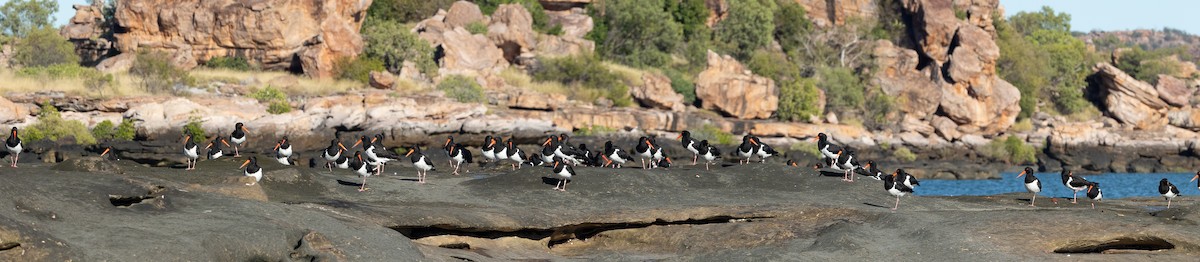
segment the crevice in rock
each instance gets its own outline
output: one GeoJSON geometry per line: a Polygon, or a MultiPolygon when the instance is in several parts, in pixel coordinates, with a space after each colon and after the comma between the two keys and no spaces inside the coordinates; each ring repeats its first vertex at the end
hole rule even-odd
{"type": "Polygon", "coordinates": [[[659,219],[649,222],[583,223],[547,228],[527,228],[505,229],[469,227],[461,227],[456,225],[442,224],[427,226],[395,226],[390,228],[414,240],[428,237],[449,235],[491,239],[496,239],[506,237],[517,237],[536,241],[549,238],[548,247],[552,248],[557,245],[573,240],[585,240],[604,232],[614,230],[644,228],[655,226],[682,225],[697,225],[748,222],[764,219],[773,218],[769,216],[726,216],[722,215],[705,218],[670,221],[659,219]]]}
{"type": "Polygon", "coordinates": [[[3,242],[5,243],[0,243],[0,251],[4,251],[16,248],[17,247],[21,246],[21,244],[17,242],[3,242]]]}
{"type": "Polygon", "coordinates": [[[452,249],[470,249],[471,247],[470,245],[466,243],[459,242],[457,243],[451,243],[439,245],[438,247],[452,249]]]}
{"type": "Polygon", "coordinates": [[[1057,253],[1108,253],[1113,251],[1128,250],[1158,251],[1163,250],[1170,250],[1175,248],[1175,244],[1162,238],[1151,236],[1123,236],[1104,240],[1084,240],[1074,241],[1063,246],[1057,248],[1052,252],[1057,253]]]}
{"type": "Polygon", "coordinates": [[[109,198],[110,202],[113,206],[120,207],[127,207],[136,204],[140,203],[145,200],[154,198],[154,196],[147,195],[135,196],[111,195],[110,193],[109,198]]]}

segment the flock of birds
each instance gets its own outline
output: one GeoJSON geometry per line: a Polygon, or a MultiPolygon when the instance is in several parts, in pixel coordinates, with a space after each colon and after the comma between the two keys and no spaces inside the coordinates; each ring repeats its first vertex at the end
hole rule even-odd
{"type": "MultiPolygon", "coordinates": [[[[486,136],[479,153],[489,162],[499,165],[507,163],[513,170],[526,166],[549,166],[552,171],[547,175],[558,180],[553,190],[565,191],[567,184],[575,174],[574,166],[621,168],[627,163],[640,160],[642,169],[669,168],[673,163],[655,137],[640,137],[631,151],[626,151],[606,140],[602,150],[589,150],[586,144],[571,145],[567,134],[547,136],[541,144],[541,150],[528,154],[514,142],[515,138],[486,136]]],[[[407,147],[407,153],[401,156],[382,145],[383,133],[372,136],[361,135],[350,148],[358,148],[353,152],[337,139],[331,140],[328,147],[321,151],[321,158],[326,160],[325,166],[331,171],[335,168],[353,170],[363,179],[359,188],[360,192],[368,190],[365,182],[368,177],[381,174],[387,163],[408,157],[417,172],[417,183],[425,184],[428,171],[434,170],[435,166],[418,145],[407,147]]],[[[815,169],[829,168],[841,173],[844,182],[854,182],[855,176],[861,174],[884,182],[884,189],[897,199],[893,211],[899,207],[900,197],[914,192],[913,188],[920,185],[916,177],[900,169],[886,175],[872,160],[861,165],[853,150],[831,143],[826,133],[819,133],[816,145],[823,161],[811,166],[815,169]]],[[[193,170],[204,149],[206,159],[217,159],[225,155],[224,147],[232,147],[234,157],[240,157],[239,146],[246,144],[248,130],[243,123],[237,123],[227,139],[217,135],[202,150],[190,135],[184,136],[182,153],[186,157],[185,170],[193,170]]],[[[715,161],[722,158],[721,151],[707,140],[695,140],[688,131],[683,131],[677,138],[681,144],[693,157],[692,165],[697,165],[702,158],[707,171],[715,161]]],[[[749,164],[754,157],[758,157],[760,163],[780,153],[754,135],[747,134],[730,155],[739,157],[739,164],[749,164]]],[[[1099,184],[1075,175],[1065,168],[1061,173],[1063,185],[1073,191],[1072,203],[1077,203],[1078,193],[1086,190],[1086,196],[1092,200],[1092,208],[1103,197],[1099,184]]],[[[473,152],[455,141],[451,135],[442,144],[454,176],[465,170],[463,164],[474,163],[473,152]]],[[[296,165],[288,137],[284,136],[276,142],[271,152],[275,160],[283,165],[296,165]]],[[[1042,187],[1032,168],[1026,167],[1017,177],[1023,177],[1026,190],[1033,194],[1029,206],[1034,206],[1042,187]]],[[[18,135],[18,128],[13,127],[4,145],[11,156],[11,167],[16,168],[23,145],[18,135]]],[[[246,185],[253,185],[262,179],[263,169],[259,166],[257,157],[251,156],[239,167],[245,176],[253,177],[255,182],[246,185]]],[[[1179,189],[1165,178],[1160,181],[1159,192],[1167,201],[1169,209],[1172,198],[1179,196],[1179,189]]],[[[788,159],[787,166],[799,166],[798,162],[788,159]]],[[[111,148],[106,148],[100,156],[110,153],[111,148]]],[[[1200,179],[1200,171],[1191,180],[1200,179]]]]}

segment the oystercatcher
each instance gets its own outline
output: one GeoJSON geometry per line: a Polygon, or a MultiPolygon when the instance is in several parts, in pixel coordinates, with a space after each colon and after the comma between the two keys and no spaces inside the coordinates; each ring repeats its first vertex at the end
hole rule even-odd
{"type": "Polygon", "coordinates": [[[226,141],[219,136],[216,136],[206,147],[207,151],[207,160],[213,160],[218,159],[224,155],[224,153],[220,145],[220,144],[230,145],[226,141]]]}
{"type": "Polygon", "coordinates": [[[1072,203],[1077,203],[1077,195],[1079,191],[1087,190],[1089,185],[1093,183],[1088,181],[1081,177],[1073,176],[1073,172],[1065,168],[1061,173],[1063,184],[1074,192],[1073,197],[1072,203]]]}
{"type": "Polygon", "coordinates": [[[331,172],[335,161],[343,158],[342,155],[343,152],[349,150],[337,139],[331,139],[329,146],[323,150],[322,156],[327,162],[326,166],[327,166],[331,172]]]}
{"type": "Polygon", "coordinates": [[[469,150],[467,150],[460,144],[456,143],[451,145],[448,149],[450,160],[451,165],[454,169],[453,174],[455,175],[459,175],[459,170],[463,163],[472,163],[472,156],[469,150]]]}
{"type": "Polygon", "coordinates": [[[244,162],[239,168],[244,168],[244,175],[247,176],[252,177],[256,180],[254,182],[246,184],[247,186],[251,186],[255,184],[260,181],[263,175],[263,170],[258,166],[257,162],[256,157],[252,156],[244,162]]]}
{"type": "Polygon", "coordinates": [[[186,135],[184,143],[183,154],[187,157],[187,161],[185,170],[191,170],[195,169],[196,162],[199,157],[198,147],[196,143],[192,139],[192,135],[186,135]]]}
{"type": "Polygon", "coordinates": [[[543,164],[552,164],[554,160],[555,155],[555,151],[557,148],[547,143],[542,145],[543,147],[539,155],[541,160],[540,162],[543,164]]]}
{"type": "Polygon", "coordinates": [[[628,161],[632,161],[633,159],[629,154],[617,147],[613,145],[612,141],[605,141],[604,152],[601,158],[605,161],[604,166],[610,166],[614,168],[621,168],[623,164],[628,161]]]}
{"type": "Polygon", "coordinates": [[[349,168],[355,171],[363,180],[358,191],[361,192],[368,190],[366,186],[366,179],[374,173],[377,173],[372,166],[363,159],[361,152],[356,151],[353,158],[349,162],[349,168]]]}
{"type": "Polygon", "coordinates": [[[795,160],[789,159],[788,159],[786,163],[786,166],[794,167],[798,167],[800,165],[795,160]]]}
{"type": "Polygon", "coordinates": [[[565,164],[578,165],[583,162],[582,157],[583,154],[576,149],[565,144],[560,141],[564,140],[556,140],[552,137],[553,138],[547,140],[543,145],[551,145],[552,148],[554,148],[554,156],[561,159],[565,164]]]}
{"type": "MultiPolygon", "coordinates": [[[[854,182],[854,170],[859,168],[859,164],[853,152],[847,152],[846,150],[842,150],[838,152],[839,157],[834,165],[840,167],[836,169],[843,170],[844,174],[843,181],[850,182],[854,182]]],[[[903,177],[898,177],[897,181],[907,182],[907,180],[903,177]]]]}
{"type": "Polygon", "coordinates": [[[245,142],[247,137],[248,129],[245,128],[243,123],[239,122],[235,124],[234,131],[230,135],[230,142],[233,142],[233,146],[232,146],[235,151],[234,157],[239,157],[240,153],[238,147],[245,142]]]}
{"type": "Polygon", "coordinates": [[[715,147],[709,144],[708,140],[702,140],[700,144],[701,149],[699,152],[700,156],[706,160],[705,167],[706,165],[706,170],[710,170],[709,165],[715,160],[720,158],[720,150],[715,147]]]}
{"type": "Polygon", "coordinates": [[[23,150],[23,145],[21,140],[18,135],[18,128],[12,126],[10,136],[6,140],[5,146],[7,151],[12,155],[11,160],[11,167],[16,168],[17,166],[17,162],[19,159],[19,155],[23,150]]]}
{"type": "Polygon", "coordinates": [[[1102,197],[1102,193],[1098,183],[1093,182],[1086,186],[1088,190],[1087,195],[1091,200],[1091,204],[1093,209],[1095,209],[1095,201],[1101,201],[1102,197]]]}
{"type": "Polygon", "coordinates": [[[276,145],[273,150],[277,153],[275,154],[281,155],[289,158],[292,154],[292,148],[287,136],[284,136],[276,145]]]}
{"type": "Polygon", "coordinates": [[[560,160],[556,160],[553,165],[552,174],[554,177],[559,179],[559,181],[553,189],[560,191],[566,191],[565,187],[567,183],[575,174],[575,172],[571,166],[567,165],[560,160]]]}
{"type": "Polygon", "coordinates": [[[913,188],[920,185],[918,180],[914,177],[916,176],[910,174],[906,172],[904,172],[899,180],[902,183],[906,186],[913,188]]]}
{"type": "Polygon", "coordinates": [[[433,164],[421,151],[420,146],[415,145],[410,148],[409,152],[405,156],[410,158],[414,166],[418,172],[418,183],[421,184],[427,183],[424,181],[428,171],[434,168],[433,164]]]}
{"type": "Polygon", "coordinates": [[[842,151],[842,148],[828,141],[828,136],[824,133],[819,133],[817,146],[819,151],[827,158],[834,159],[839,159],[838,152],[842,151]]]}
{"type": "Polygon", "coordinates": [[[289,157],[281,155],[276,154],[275,157],[274,157],[276,161],[282,165],[288,166],[292,166],[296,165],[296,164],[295,160],[289,157]]]}
{"type": "Polygon", "coordinates": [[[366,136],[360,136],[360,140],[351,147],[355,146],[362,145],[362,154],[366,156],[365,160],[366,160],[368,164],[373,166],[377,175],[382,173],[387,162],[397,159],[393,152],[388,150],[380,144],[381,140],[381,135],[378,135],[374,138],[369,138],[366,136]]]}
{"type": "Polygon", "coordinates": [[[774,156],[780,154],[774,149],[769,145],[761,142],[760,138],[756,136],[752,136],[752,141],[756,143],[759,147],[756,154],[760,157],[760,163],[765,163],[765,160],[769,157],[774,156]]]}
{"type": "Polygon", "coordinates": [[[1167,208],[1169,209],[1171,204],[1172,199],[1179,195],[1179,191],[1177,187],[1171,183],[1164,177],[1160,182],[1158,190],[1159,192],[1168,202],[1167,208]]]}
{"type": "Polygon", "coordinates": [[[531,156],[527,162],[523,163],[524,164],[530,165],[532,167],[536,167],[545,165],[541,157],[533,156],[533,154],[531,154],[531,156]]]}
{"type": "Polygon", "coordinates": [[[647,163],[647,160],[653,158],[652,151],[654,147],[650,140],[646,136],[641,136],[635,148],[635,152],[639,157],[642,163],[642,168],[645,169],[651,168],[647,163]]]}
{"type": "Polygon", "coordinates": [[[502,137],[494,137],[495,144],[493,150],[493,155],[495,156],[497,165],[501,164],[504,161],[509,159],[509,151],[506,143],[502,137]]]}
{"type": "Polygon", "coordinates": [[[512,165],[513,171],[519,168],[520,164],[524,163],[527,159],[525,152],[513,143],[514,138],[510,138],[507,143],[508,143],[506,147],[509,148],[509,159],[515,162],[512,165]]]}
{"type": "Polygon", "coordinates": [[[1038,194],[1042,190],[1042,186],[1039,179],[1034,175],[1034,170],[1029,167],[1025,167],[1023,171],[1017,176],[1019,178],[1025,175],[1024,184],[1027,191],[1033,193],[1030,204],[1030,206],[1035,206],[1036,198],[1038,194]]]}
{"type": "Polygon", "coordinates": [[[696,166],[699,155],[699,141],[694,140],[691,136],[690,132],[685,130],[677,137],[680,139],[682,146],[693,154],[693,164],[691,164],[696,166]]]}
{"type": "Polygon", "coordinates": [[[897,169],[894,173],[883,177],[884,185],[885,190],[896,197],[896,201],[895,206],[890,210],[894,211],[897,210],[900,201],[900,197],[908,193],[912,193],[914,192],[912,188],[905,185],[899,181],[900,174],[905,174],[904,169],[897,169]]]}
{"type": "Polygon", "coordinates": [[[455,145],[454,138],[453,136],[447,136],[447,140],[444,143],[443,148],[448,157],[452,158],[448,160],[451,167],[454,167],[455,165],[453,158],[451,155],[452,151],[451,148],[455,145]]]}
{"type": "Polygon", "coordinates": [[[494,150],[497,143],[494,138],[490,135],[485,137],[484,145],[481,149],[481,153],[489,162],[496,161],[498,157],[495,155],[494,150]]]}
{"type": "Polygon", "coordinates": [[[743,159],[739,159],[739,164],[742,165],[749,163],[752,157],[757,154],[757,150],[758,148],[757,143],[753,141],[749,135],[745,135],[747,136],[743,136],[742,142],[736,150],[739,155],[743,159]]]}
{"type": "Polygon", "coordinates": [[[666,156],[662,147],[655,145],[655,147],[652,151],[652,162],[651,166],[655,168],[659,167],[658,163],[662,162],[662,160],[666,158],[666,156]]]}
{"type": "Polygon", "coordinates": [[[333,166],[335,166],[340,169],[346,169],[350,168],[350,164],[352,161],[344,154],[337,159],[333,162],[333,166]]]}
{"type": "Polygon", "coordinates": [[[859,169],[860,170],[866,172],[866,176],[873,178],[877,180],[882,180],[882,176],[884,176],[884,174],[878,167],[873,160],[868,160],[863,168],[859,169]]]}
{"type": "MultiPolygon", "coordinates": [[[[1197,180],[1199,177],[1200,179],[1200,171],[1198,171],[1195,175],[1189,182],[1197,180]]],[[[1197,184],[1197,188],[1200,189],[1200,181],[1198,181],[1197,184]]]]}
{"type": "Polygon", "coordinates": [[[658,161],[657,166],[665,169],[669,168],[672,164],[672,159],[671,161],[670,157],[663,157],[662,159],[658,161]]]}

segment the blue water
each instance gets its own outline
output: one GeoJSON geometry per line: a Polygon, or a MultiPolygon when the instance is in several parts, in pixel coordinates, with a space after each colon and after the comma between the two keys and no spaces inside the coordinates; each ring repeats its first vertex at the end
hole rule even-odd
{"type": "MultiPolygon", "coordinates": [[[[1195,175],[1191,173],[1161,173],[1145,174],[1108,173],[1104,174],[1083,176],[1087,181],[1099,182],[1105,199],[1132,197],[1156,197],[1161,196],[1158,192],[1158,185],[1161,178],[1165,178],[1178,187],[1182,196],[1200,196],[1200,191],[1197,187],[1195,182],[1188,182],[1195,175]]],[[[994,180],[920,180],[921,185],[916,187],[915,194],[922,196],[968,196],[991,195],[1018,192],[1028,194],[1024,186],[1024,177],[1017,178],[1018,173],[1002,173],[1002,179],[994,180]]],[[[1038,197],[1071,197],[1073,192],[1062,184],[1060,172],[1036,174],[1042,184],[1043,189],[1038,197]]],[[[1081,191],[1079,197],[1086,198],[1085,192],[1081,191]]]]}

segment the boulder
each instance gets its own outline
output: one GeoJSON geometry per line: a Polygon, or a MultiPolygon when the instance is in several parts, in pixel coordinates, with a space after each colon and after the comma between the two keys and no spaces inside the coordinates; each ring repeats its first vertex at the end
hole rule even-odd
{"type": "Polygon", "coordinates": [[[568,103],[567,96],[560,94],[546,94],[524,89],[514,88],[508,92],[503,94],[509,108],[552,111],[557,109],[568,103]]]}
{"type": "Polygon", "coordinates": [[[1170,106],[1181,107],[1189,104],[1189,99],[1193,92],[1188,87],[1186,82],[1172,76],[1166,75],[1159,75],[1155,89],[1158,93],[1160,98],[1170,106]]]}
{"type": "Polygon", "coordinates": [[[936,65],[942,65],[948,61],[951,42],[956,31],[960,29],[960,20],[956,19],[951,0],[913,0],[911,1],[902,1],[903,5],[911,20],[909,26],[919,50],[924,56],[931,58],[936,65]]]}
{"type": "Polygon", "coordinates": [[[567,56],[579,54],[585,54],[592,53],[595,48],[595,42],[581,38],[570,38],[562,36],[544,35],[539,35],[535,52],[541,56],[567,56]]]}
{"type": "Polygon", "coordinates": [[[537,34],[533,28],[533,22],[531,14],[520,4],[504,4],[499,6],[493,14],[491,22],[488,26],[488,30],[487,35],[490,40],[503,51],[505,59],[511,63],[515,63],[520,55],[531,51],[537,46],[537,34]]]}
{"type": "Polygon", "coordinates": [[[459,27],[452,30],[444,32],[441,36],[443,40],[439,46],[440,50],[444,55],[439,62],[443,75],[450,74],[486,71],[497,72],[508,66],[508,62],[504,58],[502,50],[497,47],[486,37],[482,35],[472,35],[466,29],[459,27]]]}
{"type": "Polygon", "coordinates": [[[727,55],[720,55],[710,50],[707,54],[707,68],[696,77],[696,97],[701,100],[703,108],[718,111],[730,116],[743,119],[762,119],[769,118],[778,108],[778,91],[773,80],[766,77],[755,75],[735,59],[727,55]]]}
{"type": "Polygon", "coordinates": [[[942,116],[938,116],[933,118],[933,119],[930,123],[938,135],[944,138],[948,141],[953,141],[962,137],[962,134],[958,131],[957,126],[953,121],[946,117],[942,116]]]}
{"type": "Polygon", "coordinates": [[[675,92],[672,87],[670,78],[664,75],[653,73],[647,73],[642,75],[643,85],[632,86],[630,90],[633,97],[641,104],[646,107],[660,109],[669,110],[678,112],[683,111],[685,107],[683,103],[684,97],[680,94],[675,92]]]}
{"type": "Polygon", "coordinates": [[[795,1],[804,7],[808,18],[815,25],[821,27],[825,27],[844,24],[849,19],[858,18],[875,17],[878,11],[878,6],[874,0],[858,0],[838,1],[816,0],[797,0],[795,1]]]}
{"type": "Polygon", "coordinates": [[[11,124],[23,122],[30,116],[30,113],[26,107],[15,103],[0,95],[0,124],[11,124]]]}
{"type": "Polygon", "coordinates": [[[588,33],[591,32],[594,26],[594,21],[587,13],[587,11],[581,8],[575,8],[568,11],[560,12],[547,11],[548,19],[550,24],[559,26],[562,28],[562,32],[561,36],[567,38],[573,38],[580,39],[585,38],[588,33]]]}
{"type": "Polygon", "coordinates": [[[962,25],[955,36],[958,40],[959,45],[953,49],[953,53],[950,59],[949,69],[949,74],[950,78],[957,82],[969,81],[980,77],[984,74],[992,74],[995,70],[995,62],[1000,56],[999,48],[988,33],[982,29],[973,25],[962,25]]]}
{"type": "Polygon", "coordinates": [[[898,47],[886,40],[878,40],[873,51],[879,70],[871,81],[880,87],[885,94],[897,98],[895,101],[899,111],[907,115],[921,119],[925,119],[934,114],[941,99],[941,93],[930,79],[930,75],[925,72],[916,69],[919,63],[919,57],[916,51],[898,47]]]}
{"type": "Polygon", "coordinates": [[[1194,131],[1200,131],[1200,108],[1185,108],[1181,109],[1177,109],[1169,111],[1167,114],[1168,123],[1174,126],[1187,129],[1194,131]]]}
{"type": "Polygon", "coordinates": [[[380,89],[391,89],[395,83],[396,79],[392,74],[386,71],[370,71],[369,74],[369,86],[380,89]]]}
{"type": "Polygon", "coordinates": [[[73,7],[76,11],[75,15],[60,29],[59,33],[69,41],[75,45],[75,53],[80,56],[82,65],[93,66],[104,58],[111,56],[115,52],[110,38],[103,38],[105,20],[102,13],[104,1],[95,1],[94,5],[74,5],[73,7]]]}
{"type": "Polygon", "coordinates": [[[1103,110],[1123,124],[1130,125],[1138,129],[1158,129],[1167,123],[1166,112],[1168,105],[1160,96],[1156,89],[1149,84],[1136,79],[1108,63],[1099,63],[1092,69],[1096,72],[1092,77],[1095,87],[1089,88],[1090,96],[1100,98],[1104,105],[1103,110]]]}
{"type": "Polygon", "coordinates": [[[114,73],[122,71],[126,71],[130,69],[136,60],[136,54],[132,53],[124,53],[111,57],[107,58],[103,60],[96,66],[97,70],[107,73],[114,73]]]}
{"type": "Polygon", "coordinates": [[[470,24],[476,22],[483,22],[486,18],[476,4],[466,1],[458,1],[453,3],[447,12],[443,21],[446,25],[452,28],[455,27],[465,27],[470,24]]]}
{"type": "Polygon", "coordinates": [[[190,58],[193,64],[213,58],[234,54],[244,56],[262,65],[264,69],[281,70],[301,67],[307,75],[314,77],[330,77],[335,62],[341,58],[356,56],[363,49],[363,42],[358,33],[371,1],[340,0],[320,1],[220,1],[184,0],[131,0],[118,2],[115,12],[118,28],[115,35],[116,47],[122,53],[135,53],[140,50],[162,51],[176,58],[190,58]]]}
{"type": "Polygon", "coordinates": [[[1020,96],[1019,90],[1009,83],[995,76],[989,76],[971,84],[965,83],[959,83],[951,85],[942,85],[942,99],[940,105],[940,111],[960,126],[960,131],[973,130],[987,134],[996,134],[1008,129],[1015,121],[1016,117],[1020,110],[1018,103],[1020,96]]]}

